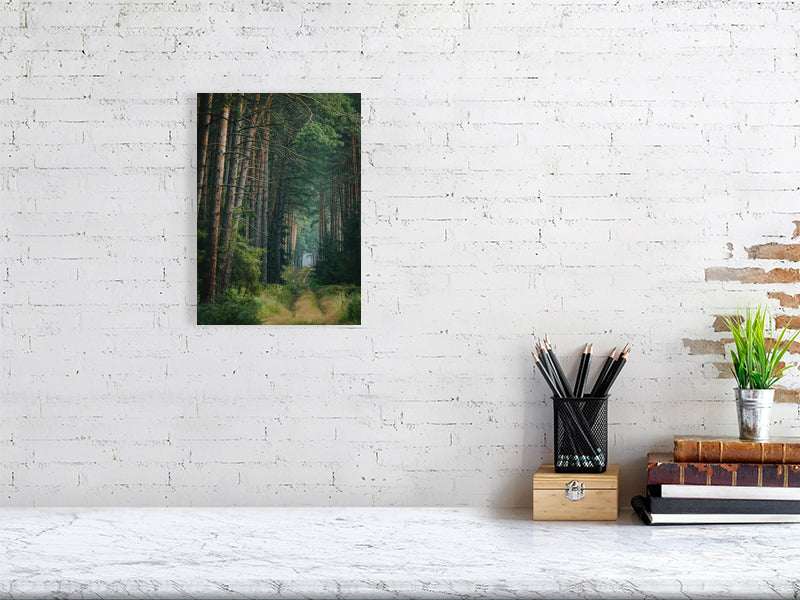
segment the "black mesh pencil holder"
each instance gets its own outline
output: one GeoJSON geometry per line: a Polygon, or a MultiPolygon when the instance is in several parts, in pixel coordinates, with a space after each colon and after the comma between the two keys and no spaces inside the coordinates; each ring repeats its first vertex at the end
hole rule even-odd
{"type": "Polygon", "coordinates": [[[607,396],[598,398],[554,398],[554,471],[562,473],[602,473],[607,469],[607,396]]]}

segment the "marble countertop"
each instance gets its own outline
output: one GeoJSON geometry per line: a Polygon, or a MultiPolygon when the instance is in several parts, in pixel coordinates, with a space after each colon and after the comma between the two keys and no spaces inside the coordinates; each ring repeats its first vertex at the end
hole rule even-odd
{"type": "Polygon", "coordinates": [[[0,510],[0,598],[12,598],[510,598],[797,598],[800,593],[800,525],[737,525],[644,527],[629,510],[615,522],[533,522],[529,512],[434,508],[133,508],[25,509],[4,508],[0,510]]]}

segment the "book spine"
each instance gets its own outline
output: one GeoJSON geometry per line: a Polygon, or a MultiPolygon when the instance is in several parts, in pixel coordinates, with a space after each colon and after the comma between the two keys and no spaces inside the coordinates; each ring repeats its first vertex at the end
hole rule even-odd
{"type": "Polygon", "coordinates": [[[782,464],[793,464],[800,463],[800,443],[703,440],[692,440],[676,438],[674,442],[674,458],[676,462],[725,463],[782,464]]]}
{"type": "Polygon", "coordinates": [[[647,500],[648,507],[650,514],[800,514],[800,501],[794,500],[727,499],[662,498],[650,496],[647,500]]]}
{"type": "Polygon", "coordinates": [[[676,462],[648,462],[647,484],[677,484],[700,485],[788,487],[800,488],[800,465],[737,463],[676,462]]]}
{"type": "Polygon", "coordinates": [[[759,486],[737,486],[703,485],[654,484],[646,486],[648,495],[654,497],[685,498],[693,498],[700,499],[707,498],[730,499],[790,500],[800,501],[800,488],[759,486]]]}

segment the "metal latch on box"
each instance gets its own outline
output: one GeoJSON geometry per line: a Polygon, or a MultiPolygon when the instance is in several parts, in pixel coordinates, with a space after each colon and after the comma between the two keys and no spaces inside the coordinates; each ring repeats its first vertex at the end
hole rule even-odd
{"type": "Polygon", "coordinates": [[[584,497],[584,484],[576,480],[574,480],[565,484],[565,497],[572,501],[578,501],[584,497]]]}

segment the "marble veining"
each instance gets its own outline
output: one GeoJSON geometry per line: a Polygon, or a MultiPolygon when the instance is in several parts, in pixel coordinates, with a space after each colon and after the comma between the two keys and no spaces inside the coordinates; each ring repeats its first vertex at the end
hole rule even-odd
{"type": "Polygon", "coordinates": [[[695,526],[645,527],[627,510],[614,522],[533,522],[528,511],[495,511],[472,509],[413,508],[154,508],[17,509],[0,509],[0,598],[604,598],[798,598],[800,588],[800,525],[695,526]]]}

